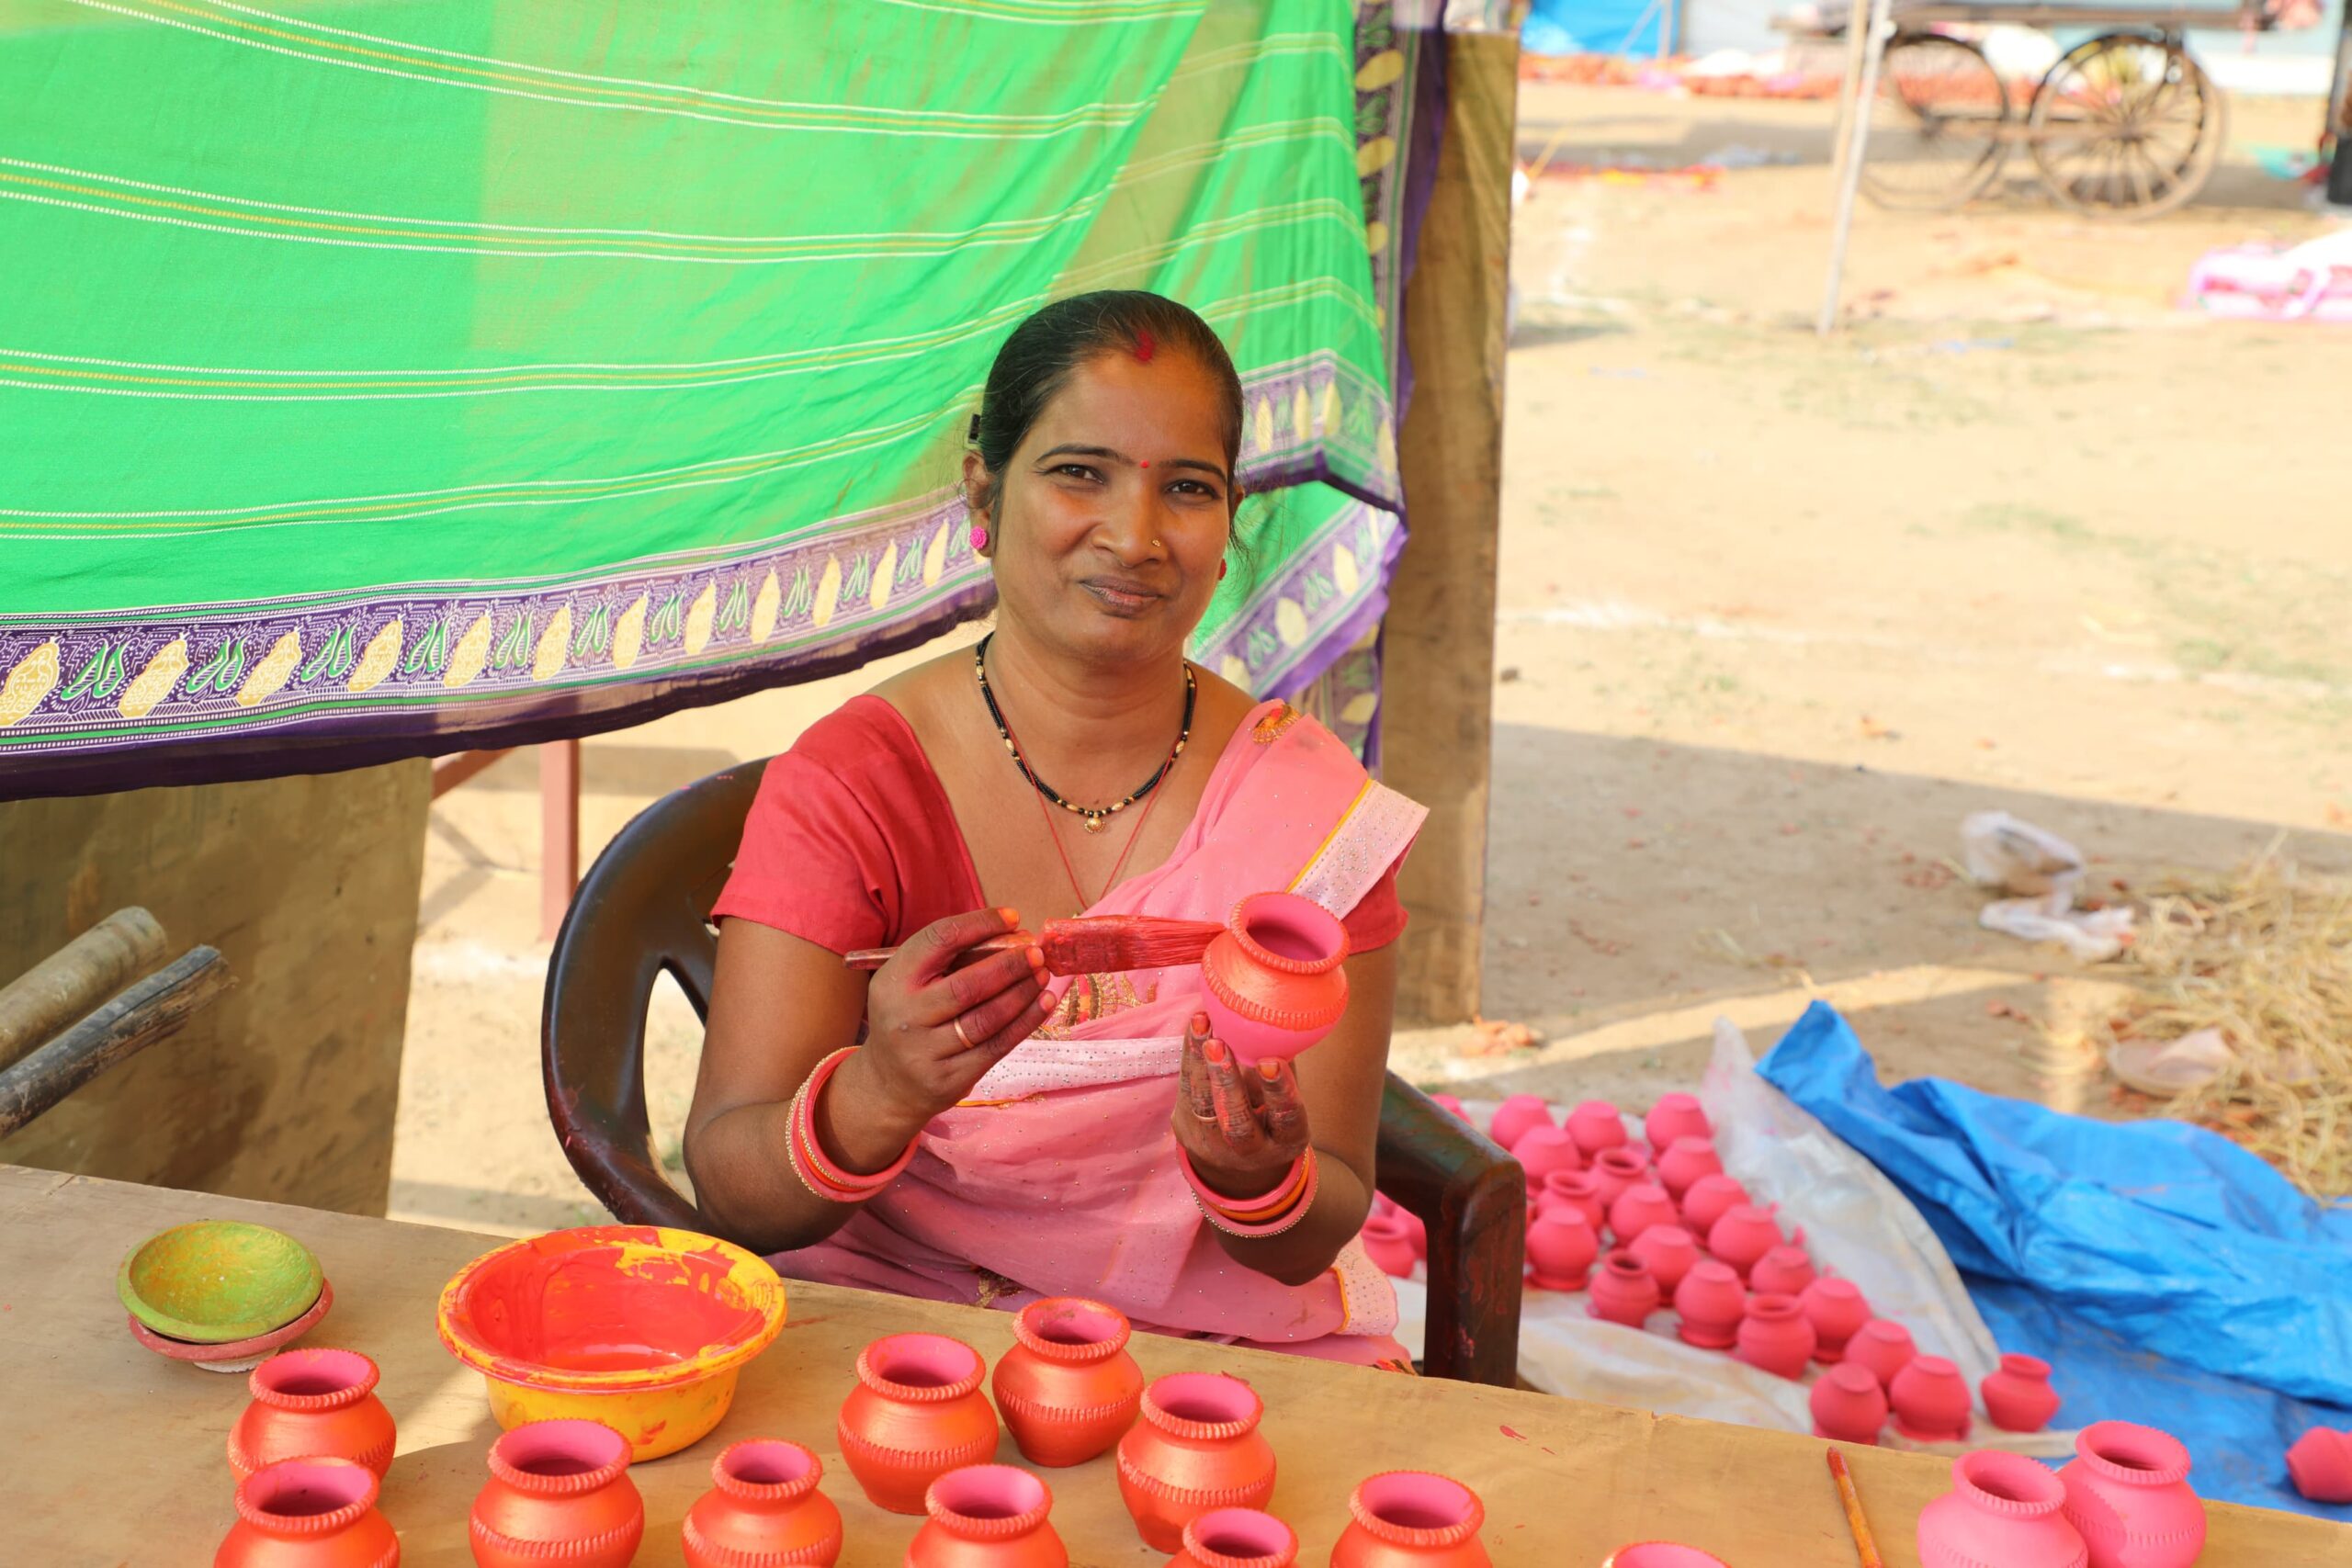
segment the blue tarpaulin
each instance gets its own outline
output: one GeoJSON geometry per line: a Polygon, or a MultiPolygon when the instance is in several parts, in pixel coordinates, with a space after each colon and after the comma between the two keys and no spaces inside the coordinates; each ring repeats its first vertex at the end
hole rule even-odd
{"type": "Polygon", "coordinates": [[[1834,1009],[1816,1001],[1758,1066],[1768,1080],[1879,1167],[1912,1200],[1948,1249],[2001,1346],[2052,1360],[2067,1425],[2115,1417],[2163,1427],[2189,1445],[2204,1495],[2352,1520],[2352,1508],[2306,1503],[2286,1483],[2283,1449],[2311,1425],[2352,1426],[2352,1210],[2316,1205],[2264,1161],[2216,1134],[2176,1122],[2099,1122],[1930,1078],[1883,1089],[1861,1043],[1834,1009]]]}

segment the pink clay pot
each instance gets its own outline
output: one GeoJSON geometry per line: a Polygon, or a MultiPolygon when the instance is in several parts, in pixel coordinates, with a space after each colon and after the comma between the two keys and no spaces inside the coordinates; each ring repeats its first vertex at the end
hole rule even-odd
{"type": "Polygon", "coordinates": [[[1707,1235],[1707,1249],[1718,1259],[1729,1265],[1746,1280],[1756,1263],[1785,1239],[1770,1210],[1750,1203],[1734,1207],[1715,1221],[1707,1235]]]}
{"type": "Polygon", "coordinates": [[[1360,1235],[1367,1256],[1385,1274],[1398,1278],[1409,1278],[1417,1259],[1410,1229],[1398,1216],[1374,1213],[1367,1218],[1360,1235]]]}
{"type": "Polygon", "coordinates": [[[1598,1237],[1579,1209],[1563,1204],[1549,1209],[1528,1229],[1525,1245],[1531,1282],[1542,1289],[1565,1292],[1586,1290],[1591,1267],[1600,1252],[1598,1237]]]}
{"type": "Polygon", "coordinates": [[[1457,1481],[1427,1472],[1392,1472],[1372,1477],[1356,1487],[1350,1499],[1351,1520],[1333,1546],[1330,1568],[1491,1568],[1491,1561],[1477,1535],[1484,1523],[1484,1507],[1476,1494],[1457,1481]]]}
{"type": "Polygon", "coordinates": [[[1512,1154],[1521,1163],[1530,1191],[1540,1190],[1545,1177],[1555,1171],[1574,1171],[1583,1168],[1585,1159],[1566,1130],[1546,1125],[1532,1128],[1522,1135],[1512,1154]]]}
{"type": "Polygon", "coordinates": [[[1527,1132],[1538,1126],[1553,1125],[1547,1103],[1540,1097],[1530,1093],[1509,1096],[1499,1105],[1491,1119],[1488,1131],[1493,1141],[1508,1152],[1515,1153],[1517,1143],[1527,1132]]]}
{"type": "Polygon", "coordinates": [[[1600,1568],[1730,1568],[1724,1560],[1696,1548],[1668,1541],[1645,1541],[1620,1548],[1605,1560],[1600,1568]]]}
{"type": "Polygon", "coordinates": [[[1346,929],[1337,917],[1308,898],[1283,891],[1250,895],[1237,902],[1225,931],[1213,939],[1202,958],[1203,1005],[1217,1035],[1244,1066],[1267,1058],[1294,1056],[1319,1041],[1343,1016],[1348,999],[1346,929]]]}
{"type": "Polygon", "coordinates": [[[1596,1170],[1581,1170],[1573,1172],[1555,1171],[1545,1178],[1538,1206],[1544,1208],[1564,1205],[1573,1208],[1583,1215],[1590,1228],[1597,1233],[1605,1225],[1607,1207],[1601,1196],[1602,1178],[1596,1170]]]}
{"type": "Polygon", "coordinates": [[[1628,1187],[1647,1179],[1649,1173],[1647,1163],[1641,1155],[1628,1147],[1605,1149],[1594,1159],[1591,1168],[1599,1179],[1599,1193],[1604,1205],[1613,1204],[1614,1199],[1628,1187]]]}
{"type": "Polygon", "coordinates": [[[1702,1137],[1681,1137],[1661,1147],[1656,1161],[1657,1179],[1679,1201],[1697,1181],[1709,1176],[1721,1175],[1724,1168],[1712,1141],[1702,1137]]]}
{"type": "Polygon", "coordinates": [[[2084,1568],[2088,1560],[2085,1541],[2062,1513],[2065,1492],[2056,1476],[2034,1461],[2006,1451],[1987,1450],[1965,1454],[1953,1462],[1953,1490],[1929,1503],[1921,1512],[1917,1526],[1917,1549],[1923,1568],[2084,1568]]]}
{"type": "Polygon", "coordinates": [[[1845,1362],[1831,1367],[1815,1382],[1808,1397],[1815,1436],[1860,1444],[1875,1445],[1891,1411],[1885,1392],[1869,1370],[1845,1362]]]}
{"type": "Polygon", "coordinates": [[[1664,1151],[1679,1140],[1686,1138],[1712,1140],[1713,1128],[1696,1095],[1676,1092],[1660,1096],[1645,1117],[1644,1126],[1646,1138],[1654,1149],[1664,1151]]]}
{"type": "Polygon", "coordinates": [[[2060,1406],[2060,1397],[2051,1384],[2052,1369],[2047,1362],[2026,1354],[2003,1354],[1997,1370],[1980,1382],[1980,1392],[1985,1410],[1996,1428],[2022,1434],[2044,1430],[2060,1406]]]}
{"type": "Polygon", "coordinates": [[[1798,1296],[1815,1280],[1816,1270],[1803,1247],[1784,1245],[1772,1248],[1756,1261],[1748,1273],[1751,1289],[1763,1292],[1798,1296]]]}
{"type": "Polygon", "coordinates": [[[1967,1440],[1972,1424],[1972,1406],[1968,1387],[1953,1361],[1939,1356],[1916,1355],[1894,1375],[1888,1391],[1898,1433],[1913,1441],[1956,1442],[1967,1440]]]}
{"type": "Polygon", "coordinates": [[[1417,1258],[1426,1258],[1428,1250],[1426,1224],[1419,1217],[1385,1195],[1374,1192],[1371,1213],[1376,1215],[1385,1215],[1396,1219],[1407,1227],[1417,1258]]]}
{"type": "Polygon", "coordinates": [[[958,1469],[939,1477],[926,1491],[925,1508],[930,1518],[910,1544],[905,1560],[908,1568],[1069,1568],[1069,1551],[1049,1521],[1052,1495],[1045,1482],[1029,1472],[1010,1465],[984,1464],[958,1469]]]}
{"type": "Polygon", "coordinates": [[[1695,1236],[1679,1224],[1654,1224],[1643,1230],[1628,1248],[1645,1266],[1657,1281],[1662,1293],[1671,1298],[1685,1276],[1702,1256],[1695,1236]]]}
{"type": "Polygon", "coordinates": [[[1582,1102],[1572,1109],[1566,1121],[1566,1129],[1586,1156],[1597,1156],[1603,1151],[1626,1145],[1630,1141],[1618,1108],[1611,1102],[1595,1100],[1582,1102]]]}
{"type": "Polygon", "coordinates": [[[2090,1568],[2188,1568],[2200,1554],[2208,1529],[2204,1506],[2186,1481],[2192,1464],[2187,1449],[2174,1437],[2153,1427],[2103,1420],[2083,1429],[2076,1438],[2076,1457],[2056,1472],[2064,1495],[2064,1514],[2086,1544],[2090,1568]]]}
{"type": "Polygon", "coordinates": [[[1227,1508],[1214,1510],[1189,1522],[1183,1530],[1183,1547],[1166,1568],[1294,1568],[1298,1547],[1295,1534],[1284,1522],[1256,1509],[1227,1508]]]}
{"type": "Polygon", "coordinates": [[[2310,1500],[2327,1503],[2352,1503],[2352,1432],[2315,1427],[2303,1434],[2286,1452],[2290,1480],[2301,1495],[2310,1500]]]}
{"type": "Polygon", "coordinates": [[[1917,1354],[1913,1337],[1905,1326],[1888,1319],[1872,1318],[1857,1330],[1848,1342],[1844,1359],[1867,1367],[1890,1389],[1895,1376],[1917,1354]]]}
{"type": "Polygon", "coordinates": [[[713,1486],[689,1508],[681,1533],[686,1568],[831,1568],[842,1550],[842,1526],[839,1510],[819,1488],[823,1468],[817,1455],[800,1444],[778,1439],[750,1438],[729,1445],[711,1464],[713,1486]]]}
{"type": "Polygon", "coordinates": [[[1814,1331],[1794,1297],[1784,1294],[1759,1293],[1752,1296],[1736,1335],[1735,1359],[1791,1380],[1801,1378],[1815,1348],[1814,1331]]]}
{"type": "Polygon", "coordinates": [[[1701,1177],[1680,1197],[1682,1222],[1696,1236],[1706,1237],[1718,1219],[1734,1208],[1747,1203],[1749,1199],[1744,1186],[1734,1178],[1721,1174],[1701,1177]]]}
{"type": "Polygon", "coordinates": [[[1681,1280],[1674,1294],[1674,1306],[1680,1319],[1678,1334],[1684,1342],[1702,1348],[1728,1349],[1735,1345],[1737,1331],[1747,1311],[1747,1293],[1735,1270],[1719,1261],[1705,1259],[1694,1264],[1681,1280]]]}
{"type": "Polygon", "coordinates": [[[1598,1319],[1641,1328],[1649,1314],[1657,1308],[1661,1297],[1657,1284],[1639,1259],[1623,1248],[1611,1251],[1602,1258],[1601,1270],[1591,1280],[1589,1314],[1598,1319]]]}
{"type": "Polygon", "coordinates": [[[1430,1097],[1434,1104],[1457,1119],[1468,1122],[1468,1118],[1462,1103],[1457,1098],[1449,1094],[1439,1094],[1430,1097]]]}
{"type": "Polygon", "coordinates": [[[1651,1181],[1631,1183],[1611,1202],[1609,1213],[1611,1229],[1620,1246],[1629,1246],[1652,1226],[1676,1224],[1679,1216],[1676,1205],[1664,1188],[1651,1181]]]}
{"type": "Polygon", "coordinates": [[[1870,1306],[1858,1287],[1847,1280],[1821,1276],[1806,1286],[1799,1294],[1800,1303],[1816,1334],[1815,1362],[1826,1365],[1841,1362],[1849,1341],[1871,1317],[1870,1306]]]}

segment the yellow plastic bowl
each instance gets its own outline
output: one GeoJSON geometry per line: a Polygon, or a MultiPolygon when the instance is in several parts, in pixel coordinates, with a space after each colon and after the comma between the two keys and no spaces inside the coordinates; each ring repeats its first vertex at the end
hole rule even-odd
{"type": "Polygon", "coordinates": [[[601,1421],[628,1438],[637,1461],[676,1452],[708,1434],[729,1408],[741,1368],[775,1340],[786,1319],[783,1283],[767,1262],[734,1245],[696,1233],[666,1227],[606,1225],[557,1232],[503,1247],[470,1262],[443,1290],[437,1313],[440,1339],[461,1362],[484,1373],[491,1409],[503,1428],[552,1417],[601,1421]]]}

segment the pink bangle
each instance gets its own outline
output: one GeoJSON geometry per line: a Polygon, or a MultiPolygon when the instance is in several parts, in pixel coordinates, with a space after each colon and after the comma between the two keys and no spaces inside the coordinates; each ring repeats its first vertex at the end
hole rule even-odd
{"type": "Polygon", "coordinates": [[[831,1076],[856,1047],[845,1047],[828,1055],[812,1071],[794,1099],[788,1115],[788,1153],[797,1176],[815,1195],[829,1201],[846,1204],[861,1202],[877,1194],[910,1166],[917,1145],[912,1139],[899,1157],[882,1170],[865,1176],[844,1172],[825,1156],[814,1123],[815,1102],[831,1076]]]}
{"type": "Polygon", "coordinates": [[[1257,1237],[1279,1235],[1299,1223],[1312,1205],[1319,1184],[1315,1150],[1310,1145],[1295,1162],[1283,1180],[1263,1196],[1238,1203],[1212,1191],[1203,1181],[1181,1145],[1176,1151],[1180,1168],[1206,1220],[1215,1227],[1232,1235],[1257,1237]]]}

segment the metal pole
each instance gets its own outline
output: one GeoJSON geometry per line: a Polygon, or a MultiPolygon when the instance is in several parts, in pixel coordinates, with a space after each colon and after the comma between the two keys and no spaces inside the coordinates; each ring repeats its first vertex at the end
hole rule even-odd
{"type": "Polygon", "coordinates": [[[1845,156],[1841,168],[1833,228],[1833,243],[1827,280],[1816,325],[1817,334],[1826,336],[1835,330],[1853,211],[1869,137],[1868,107],[1873,101],[1891,20],[1892,0],[1871,0],[1865,35],[1860,47],[1860,67],[1846,106],[1845,156]]]}

